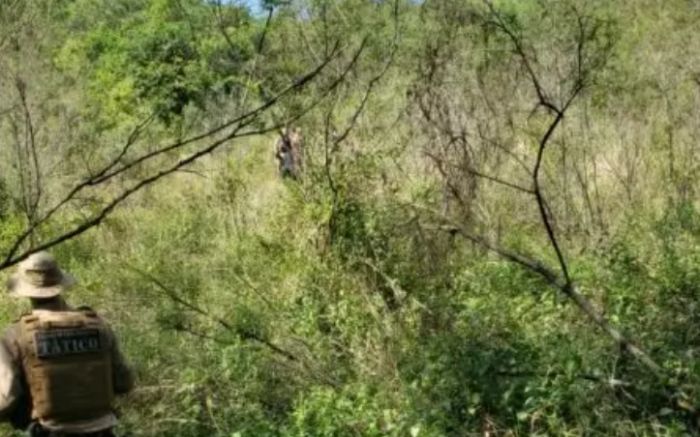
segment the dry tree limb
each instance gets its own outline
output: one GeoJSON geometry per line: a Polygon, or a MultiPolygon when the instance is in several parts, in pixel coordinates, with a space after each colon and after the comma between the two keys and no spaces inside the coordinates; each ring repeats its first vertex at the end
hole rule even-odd
{"type": "MultiPolygon", "coordinates": [[[[128,266],[128,268],[153,284],[167,297],[179,305],[217,324],[226,331],[234,334],[244,340],[253,341],[265,346],[275,353],[291,361],[298,361],[297,357],[289,351],[283,349],[269,340],[253,332],[238,329],[227,321],[199,306],[183,298],[180,294],[166,286],[160,279],[149,273],[132,266],[128,266]]],[[[219,342],[222,341],[216,337],[207,334],[199,333],[200,338],[215,339],[219,342]]],[[[184,330],[185,327],[179,327],[184,330]]],[[[192,333],[189,329],[187,332],[192,333]]]]}
{"type": "Polygon", "coordinates": [[[552,117],[539,140],[535,162],[530,174],[533,186],[532,192],[538,208],[540,219],[558,264],[556,269],[539,260],[526,256],[494,243],[482,236],[473,234],[462,225],[456,224],[439,213],[431,212],[441,220],[445,230],[453,234],[458,234],[467,240],[484,248],[511,262],[519,265],[541,276],[546,282],[572,301],[581,312],[608,336],[624,351],[634,358],[662,383],[666,390],[664,394],[675,409],[692,417],[695,428],[700,424],[700,414],[697,408],[690,403],[688,395],[679,387],[672,383],[666,370],[660,365],[642,348],[615,326],[598,310],[578,287],[570,273],[564,252],[558,240],[551,211],[547,204],[540,177],[546,150],[554,133],[562,122],[568,110],[576,99],[588,85],[591,69],[602,66],[606,59],[606,54],[601,55],[601,65],[584,66],[584,58],[588,40],[596,33],[596,28],[588,29],[588,22],[577,13],[578,32],[573,83],[561,102],[554,101],[549,95],[535,69],[532,56],[525,47],[522,37],[514,31],[489,0],[484,0],[489,13],[487,21],[493,25],[509,39],[513,47],[515,56],[519,58],[537,98],[537,107],[543,107],[552,117]]]}
{"type": "MultiPolygon", "coordinates": [[[[285,359],[288,364],[298,366],[307,374],[324,384],[334,388],[339,388],[339,383],[329,375],[320,370],[316,364],[288,350],[262,335],[252,331],[240,329],[221,317],[194,303],[182,297],[181,294],[167,286],[163,281],[149,273],[133,266],[125,265],[128,269],[136,273],[157,287],[164,295],[175,303],[205,319],[215,323],[226,332],[234,335],[241,340],[256,343],[264,347],[274,354],[285,359]]],[[[173,327],[176,331],[185,333],[201,339],[229,346],[231,342],[209,333],[198,330],[191,326],[181,323],[177,323],[173,327]]],[[[301,341],[306,346],[313,355],[308,343],[301,341]]],[[[293,340],[300,341],[295,337],[293,340]]]]}
{"type": "MultiPolygon", "coordinates": [[[[499,185],[519,191],[533,196],[536,192],[531,188],[523,186],[513,182],[480,171],[470,166],[461,166],[460,169],[465,171],[471,175],[476,177],[481,178],[499,185]]],[[[427,151],[423,153],[434,162],[441,175],[446,179],[448,179],[448,175],[445,167],[446,163],[444,159],[431,152],[427,151]]],[[[457,191],[457,188],[451,187],[453,192],[457,191]]],[[[458,194],[454,192],[454,196],[458,196],[458,194]]],[[[452,185],[449,181],[448,184],[452,185]]]]}
{"type": "Polygon", "coordinates": [[[540,174],[546,149],[553,134],[562,121],[567,111],[586,86],[586,77],[589,73],[583,70],[582,61],[584,47],[587,40],[585,22],[580,15],[578,20],[579,30],[577,41],[577,76],[566,100],[561,107],[548,98],[530,62],[521,40],[506,24],[490,2],[486,1],[498,27],[510,38],[515,48],[516,53],[523,63],[538,97],[540,104],[555,115],[540,139],[534,168],[532,172],[533,188],[543,226],[545,227],[548,239],[556,255],[561,273],[561,277],[555,272],[542,264],[500,249],[495,251],[509,259],[538,272],[570,299],[592,320],[624,349],[640,361],[657,376],[663,375],[663,369],[644,351],[636,346],[608,321],[577,288],[569,272],[568,266],[551,220],[551,216],[540,181],[540,174]]]}
{"type": "Polygon", "coordinates": [[[324,117],[324,174],[332,194],[332,202],[330,218],[328,220],[329,240],[333,241],[335,233],[335,224],[340,195],[332,170],[333,158],[337,153],[341,144],[346,141],[350,134],[356,127],[371,97],[376,86],[386,75],[394,64],[399,45],[399,1],[395,0],[393,4],[393,35],[388,56],[379,72],[370,79],[365,89],[362,97],[345,127],[340,133],[336,133],[332,125],[332,120],[338,99],[334,99],[324,117]]]}
{"type": "MultiPolygon", "coordinates": [[[[513,32],[489,0],[484,0],[488,7],[497,27],[505,33],[512,42],[517,56],[521,59],[537,95],[539,105],[544,107],[555,116],[540,139],[534,168],[532,174],[534,191],[542,223],[545,228],[549,242],[556,255],[561,275],[539,262],[512,253],[501,248],[490,246],[491,250],[540,274],[553,286],[558,289],[573,302],[592,321],[619,345],[620,349],[628,353],[641,363],[673,393],[667,394],[672,405],[677,409],[690,414],[693,418],[697,427],[700,415],[697,409],[686,401],[687,395],[678,387],[671,384],[664,368],[657,363],[650,355],[609,322],[605,316],[593,306],[591,302],[577,287],[571,276],[561,247],[551,220],[551,216],[540,182],[540,173],[546,149],[553,134],[562,121],[568,109],[588,84],[588,77],[592,72],[584,67],[584,54],[587,44],[597,31],[597,26],[589,29],[587,21],[574,10],[577,17],[578,31],[576,46],[576,74],[574,82],[564,102],[559,106],[547,96],[523,46],[522,39],[513,32]]],[[[604,52],[600,62],[605,63],[608,55],[604,52]]],[[[611,48],[611,42],[606,47],[611,48]]]]}
{"type": "MultiPolygon", "coordinates": [[[[169,175],[193,163],[234,139],[267,133],[279,129],[279,124],[258,129],[245,130],[265,112],[279,103],[284,97],[305,87],[321,74],[332,61],[336,59],[340,50],[337,42],[329,58],[305,75],[271,98],[257,107],[218,126],[205,132],[161,147],[151,152],[146,153],[120,165],[128,151],[151,120],[149,117],[136,127],[117,156],[106,164],[102,169],[80,181],[60,200],[43,215],[32,223],[16,238],[0,263],[0,271],[14,265],[33,253],[48,249],[77,236],[98,225],[117,207],[135,193],[169,175]],[[20,249],[28,238],[34,235],[38,228],[47,222],[86,189],[101,185],[109,181],[133,168],[152,161],[157,157],[183,148],[188,145],[208,139],[212,140],[170,166],[156,171],[115,196],[94,215],[60,234],[48,239],[22,251],[20,249]],[[224,135],[215,140],[215,136],[220,133],[224,135]]],[[[339,75],[332,80],[314,101],[292,116],[289,120],[296,120],[315,107],[331,92],[341,84],[358,61],[366,46],[364,39],[339,75]]]]}

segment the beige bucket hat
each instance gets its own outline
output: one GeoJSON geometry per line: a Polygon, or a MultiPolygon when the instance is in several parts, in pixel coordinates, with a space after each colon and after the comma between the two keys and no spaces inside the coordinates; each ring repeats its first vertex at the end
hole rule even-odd
{"type": "Polygon", "coordinates": [[[38,252],[31,255],[19,264],[16,273],[9,278],[7,285],[11,296],[19,297],[42,298],[50,298],[58,295],[75,284],[75,280],[73,276],[61,270],[52,255],[47,252],[38,252]]]}

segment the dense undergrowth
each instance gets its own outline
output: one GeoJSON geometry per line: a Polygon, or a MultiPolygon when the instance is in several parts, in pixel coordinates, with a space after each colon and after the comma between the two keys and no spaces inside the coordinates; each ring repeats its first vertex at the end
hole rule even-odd
{"type": "MultiPolygon", "coordinates": [[[[82,283],[69,298],[101,309],[115,326],[140,378],[137,390],[121,403],[122,429],[140,435],[473,435],[486,433],[547,434],[647,434],[680,435],[688,431],[663,398],[655,394],[656,383],[541,280],[526,271],[429,229],[416,236],[399,226],[408,219],[402,203],[378,202],[369,192],[343,209],[338,241],[329,245],[320,212],[324,205],[310,205],[301,186],[277,182],[266,164],[244,168],[234,163],[217,170],[211,180],[185,174],[178,194],[156,204],[136,205],[116,215],[100,230],[62,246],[56,253],[82,283]],[[289,358],[246,336],[251,333],[269,341],[295,358],[289,358]],[[180,298],[208,313],[203,315],[179,302],[180,298]],[[368,266],[366,251],[382,264],[368,266]],[[388,293],[396,293],[396,301],[387,300],[388,293]]],[[[637,223],[636,218],[606,246],[578,257],[572,266],[576,278],[613,321],[635,335],[690,393],[698,393],[697,324],[699,217],[689,206],[637,223]]],[[[259,159],[268,148],[249,151],[259,159]]]]}

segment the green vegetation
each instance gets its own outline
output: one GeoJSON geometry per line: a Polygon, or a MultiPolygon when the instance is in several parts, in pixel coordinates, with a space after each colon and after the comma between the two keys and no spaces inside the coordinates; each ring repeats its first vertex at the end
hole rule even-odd
{"type": "MultiPolygon", "coordinates": [[[[0,274],[4,278],[23,255],[46,246],[81,283],[68,296],[71,303],[93,305],[113,324],[138,375],[138,389],[120,401],[120,433],[137,436],[235,436],[694,435],[700,426],[700,159],[700,40],[700,6],[688,0],[426,1],[304,0],[266,3],[260,17],[233,2],[194,0],[0,0],[0,274]],[[273,148],[279,130],[288,124],[303,129],[306,167],[299,181],[278,177],[273,148]]],[[[25,304],[2,297],[2,323],[18,318],[25,304]]]]}

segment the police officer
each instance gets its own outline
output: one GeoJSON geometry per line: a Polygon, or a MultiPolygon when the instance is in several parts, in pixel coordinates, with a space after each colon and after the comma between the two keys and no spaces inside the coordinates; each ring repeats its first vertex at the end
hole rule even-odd
{"type": "Polygon", "coordinates": [[[60,294],[75,283],[73,277],[62,271],[49,253],[40,252],[30,256],[19,264],[17,272],[7,281],[11,296],[30,298],[33,311],[23,316],[6,331],[0,342],[0,420],[10,421],[15,428],[27,429],[30,436],[60,437],[79,436],[110,437],[117,420],[112,408],[114,395],[126,393],[133,387],[133,375],[120,351],[112,330],[96,313],[87,307],[72,309],[60,294]]]}

